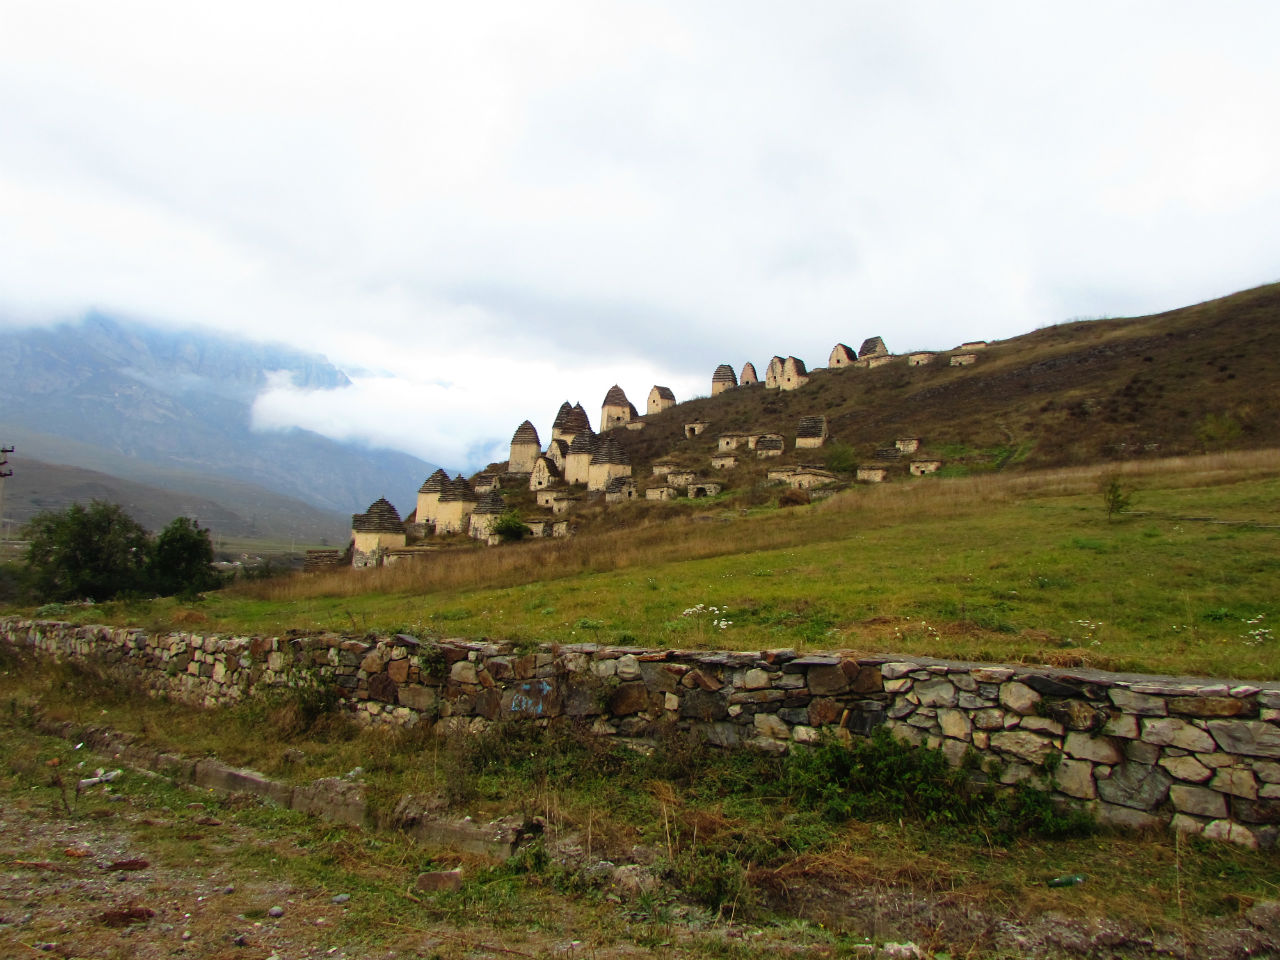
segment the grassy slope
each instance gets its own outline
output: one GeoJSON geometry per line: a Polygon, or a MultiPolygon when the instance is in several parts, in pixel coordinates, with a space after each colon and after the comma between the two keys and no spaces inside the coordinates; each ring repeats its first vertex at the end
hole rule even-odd
{"type": "Polygon", "coordinates": [[[989,660],[1260,678],[1280,676],[1280,650],[1264,631],[1280,614],[1273,587],[1280,567],[1276,528],[1179,519],[1192,516],[1280,525],[1280,454],[1255,453],[1132,467],[1122,477],[1144,515],[1107,520],[1097,488],[1102,471],[1085,469],[859,488],[810,507],[758,510],[747,516],[695,517],[632,529],[630,537],[598,533],[569,541],[447,553],[417,566],[292,578],[225,593],[186,608],[169,601],[79,611],[81,618],[239,632],[406,630],[424,634],[505,638],[524,641],[625,643],[652,646],[761,648],[788,646],[901,652],[989,660]],[[681,615],[698,604],[721,609],[681,615]]]}
{"type": "MultiPolygon", "coordinates": [[[[833,440],[850,443],[862,459],[904,434],[924,438],[921,453],[969,460],[973,466],[1009,451],[1031,466],[1057,466],[1136,456],[1184,454],[1200,450],[1196,428],[1208,414],[1228,414],[1242,427],[1234,447],[1280,446],[1280,399],[1258,386],[1272,381],[1275,358],[1280,357],[1280,283],[1151,317],[1066,323],[989,345],[973,366],[952,368],[945,354],[929,365],[909,369],[902,360],[874,369],[816,370],[808,386],[785,394],[753,386],[687,402],[652,418],[643,432],[614,431],[641,468],[668,451],[704,466],[721,432],[775,431],[792,438],[801,415],[827,414],[833,440]],[[692,440],[682,438],[682,424],[699,419],[711,421],[706,433],[692,440]]],[[[820,450],[786,458],[821,460],[820,450]]]]}

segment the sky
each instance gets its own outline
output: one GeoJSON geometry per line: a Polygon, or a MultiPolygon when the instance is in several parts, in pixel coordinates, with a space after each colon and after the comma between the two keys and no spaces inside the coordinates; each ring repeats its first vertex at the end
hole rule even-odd
{"type": "Polygon", "coordinates": [[[254,407],[261,429],[297,425],[471,470],[505,455],[512,432],[528,417],[546,440],[561,400],[581,401],[593,418],[615,382],[642,412],[651,385],[670,385],[680,400],[709,393],[713,368],[791,354],[822,367],[833,345],[881,335],[894,353],[1004,338],[1072,318],[1150,314],[1280,279],[1280,5],[1271,0],[1032,3],[1027,2],[596,0],[347,3],[0,0],[0,325],[64,322],[94,309],[167,328],[199,328],[294,345],[323,354],[353,379],[342,391],[311,393],[278,383],[254,407]]]}

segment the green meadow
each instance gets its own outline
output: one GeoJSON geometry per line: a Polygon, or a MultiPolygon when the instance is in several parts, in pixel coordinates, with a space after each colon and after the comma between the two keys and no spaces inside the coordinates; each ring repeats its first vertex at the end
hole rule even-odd
{"type": "Polygon", "coordinates": [[[643,508],[621,514],[621,525],[562,541],[455,550],[384,569],[291,576],[222,591],[194,604],[165,600],[46,610],[46,614],[167,629],[273,634],[287,631],[392,632],[537,643],[592,643],[685,648],[844,650],[1268,680],[1280,674],[1280,658],[1272,627],[1280,613],[1280,454],[1264,452],[1134,466],[921,481],[845,491],[811,506],[737,508],[731,501],[708,505],[699,512],[646,524],[643,508]],[[1100,489],[1115,476],[1133,499],[1130,511],[1108,517],[1100,489]]]}

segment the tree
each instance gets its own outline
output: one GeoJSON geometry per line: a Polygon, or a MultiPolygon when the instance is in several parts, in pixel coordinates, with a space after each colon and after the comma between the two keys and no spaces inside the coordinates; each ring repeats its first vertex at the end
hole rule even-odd
{"type": "Polygon", "coordinates": [[[95,500],[87,507],[77,503],[62,511],[45,511],[33,518],[28,525],[27,568],[33,590],[42,600],[109,599],[121,593],[139,590],[145,587],[150,545],[146,531],[119,506],[95,500]]]}
{"type": "Polygon", "coordinates": [[[194,521],[186,517],[177,517],[158,536],[152,549],[148,567],[148,587],[160,595],[189,594],[216,587],[219,581],[217,574],[212,567],[213,548],[208,529],[202,528],[194,521]]]}

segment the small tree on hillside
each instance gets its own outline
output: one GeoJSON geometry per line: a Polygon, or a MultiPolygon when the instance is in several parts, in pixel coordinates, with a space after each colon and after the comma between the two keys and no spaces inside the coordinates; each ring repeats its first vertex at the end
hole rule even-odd
{"type": "Polygon", "coordinates": [[[846,443],[838,441],[828,444],[824,456],[824,462],[827,469],[837,473],[851,473],[855,470],[857,461],[853,447],[846,443]]]}
{"type": "Polygon", "coordinates": [[[530,533],[530,528],[523,523],[520,513],[514,509],[510,509],[502,514],[494,525],[493,530],[505,543],[522,539],[530,533]]]}
{"type": "Polygon", "coordinates": [[[45,511],[33,518],[27,526],[27,567],[32,589],[39,599],[56,601],[80,599],[106,600],[119,594],[143,589],[150,552],[149,538],[145,530],[119,506],[95,500],[87,507],[77,503],[62,511],[45,511]]]}
{"type": "Polygon", "coordinates": [[[152,549],[147,571],[149,588],[162,595],[191,594],[216,587],[220,581],[212,566],[213,548],[208,531],[189,518],[177,517],[158,536],[152,549]]]}

